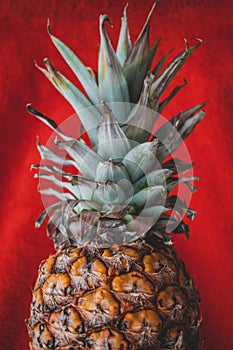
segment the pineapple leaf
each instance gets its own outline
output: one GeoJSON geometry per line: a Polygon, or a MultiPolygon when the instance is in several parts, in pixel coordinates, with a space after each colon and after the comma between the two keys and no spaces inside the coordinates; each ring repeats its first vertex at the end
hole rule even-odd
{"type": "Polygon", "coordinates": [[[199,121],[200,122],[203,118],[206,113],[202,110],[196,114],[196,112],[205,106],[207,102],[204,102],[193,107],[185,111],[180,113],[169,121],[160,127],[156,134],[156,138],[162,141],[158,148],[158,157],[160,161],[166,158],[167,155],[173,153],[180,145],[183,141],[193,130],[199,121]]]}
{"type": "Polygon", "coordinates": [[[150,137],[152,128],[159,114],[151,109],[149,99],[149,94],[151,83],[153,79],[152,75],[149,72],[144,81],[144,85],[141,94],[138,104],[132,110],[130,114],[126,124],[122,125],[122,129],[125,133],[128,139],[136,141],[140,143],[146,142],[150,137]]]}
{"type": "Polygon", "coordinates": [[[84,211],[100,211],[101,208],[96,202],[87,200],[80,200],[76,206],[75,206],[73,210],[75,211],[77,215],[79,215],[84,211]]]}
{"type": "Polygon", "coordinates": [[[188,177],[180,177],[182,178],[171,177],[167,182],[167,186],[166,188],[168,192],[171,192],[178,184],[183,183],[187,185],[191,192],[195,192],[196,190],[196,188],[190,183],[194,181],[199,181],[199,178],[195,176],[190,176],[188,177]]]}
{"type": "Polygon", "coordinates": [[[123,164],[125,165],[128,172],[130,176],[132,181],[135,182],[141,177],[151,171],[157,164],[157,160],[155,156],[158,144],[156,140],[155,140],[151,142],[146,142],[142,144],[137,145],[137,146],[130,150],[123,160],[123,164]]]}
{"type": "Polygon", "coordinates": [[[153,218],[154,222],[155,223],[162,213],[164,213],[168,211],[168,209],[163,206],[159,205],[152,205],[151,207],[147,207],[143,209],[140,213],[141,216],[146,217],[153,218]]]}
{"type": "Polygon", "coordinates": [[[31,169],[37,169],[41,170],[46,171],[49,173],[51,173],[67,179],[68,178],[72,175],[69,173],[64,172],[62,168],[59,168],[55,166],[46,165],[42,164],[32,164],[31,167],[31,169]]]}
{"type": "Polygon", "coordinates": [[[51,150],[45,146],[40,144],[40,141],[38,137],[37,142],[37,147],[41,157],[44,160],[48,160],[57,164],[64,166],[74,166],[76,165],[74,161],[66,159],[59,154],[51,150]]]}
{"type": "Polygon", "coordinates": [[[71,176],[69,180],[74,187],[78,188],[80,195],[80,199],[92,201],[93,192],[97,187],[97,182],[93,181],[94,180],[87,179],[81,176],[75,175],[73,176],[71,176]]]}
{"type": "Polygon", "coordinates": [[[152,48],[147,52],[137,61],[132,61],[132,63],[127,63],[127,60],[123,66],[123,70],[127,80],[129,88],[130,96],[130,101],[134,103],[138,101],[139,97],[142,90],[144,80],[150,68],[154,58],[160,40],[158,40],[152,48]]]}
{"type": "Polygon", "coordinates": [[[165,188],[162,186],[151,186],[153,187],[148,187],[144,188],[139,192],[134,195],[130,203],[130,205],[132,205],[139,209],[145,206],[148,208],[158,204],[158,201],[162,199],[166,193],[165,188]]]}
{"type": "Polygon", "coordinates": [[[97,84],[95,80],[89,72],[87,68],[74,53],[74,52],[60,40],[51,34],[50,29],[50,23],[48,20],[48,33],[52,41],[66,62],[68,64],[79,80],[90,98],[93,103],[94,104],[98,104],[99,100],[98,99],[98,88],[97,84]]]}
{"type": "Polygon", "coordinates": [[[162,112],[164,109],[177,93],[188,84],[187,80],[185,79],[184,78],[184,83],[175,87],[167,97],[159,104],[158,113],[162,113],[162,112]]]}
{"type": "Polygon", "coordinates": [[[156,51],[160,41],[160,38],[154,45],[150,51],[149,46],[150,24],[151,17],[157,3],[155,2],[148,16],[145,24],[135,43],[131,49],[125,62],[123,68],[124,73],[126,77],[128,84],[131,102],[135,103],[138,101],[143,83],[145,77],[152,63],[156,51]]]}
{"type": "Polygon", "coordinates": [[[156,228],[161,230],[166,229],[166,231],[175,233],[180,234],[180,233],[184,233],[187,239],[189,238],[189,227],[184,222],[179,220],[179,222],[176,218],[169,216],[171,215],[163,214],[161,219],[160,219],[156,222],[155,227],[156,228]]]}
{"type": "Polygon", "coordinates": [[[55,144],[60,148],[66,151],[75,162],[75,167],[86,177],[93,180],[95,178],[95,174],[98,163],[103,160],[101,157],[92,150],[83,142],[78,140],[66,141],[61,141],[55,140],[55,144]]]}
{"type": "Polygon", "coordinates": [[[41,194],[50,196],[54,196],[61,200],[61,201],[74,200],[75,198],[71,193],[63,192],[63,193],[52,188],[46,188],[48,189],[43,189],[39,191],[41,194]]]}
{"type": "Polygon", "coordinates": [[[117,48],[116,53],[118,58],[121,65],[122,67],[127,57],[132,46],[130,39],[128,24],[127,11],[128,4],[127,4],[124,9],[123,15],[121,19],[121,26],[117,48]]]}
{"type": "Polygon", "coordinates": [[[163,199],[166,193],[165,188],[162,186],[151,186],[153,187],[148,187],[143,189],[139,192],[134,195],[130,203],[130,205],[132,205],[139,209],[145,206],[146,206],[146,208],[154,206],[158,203],[158,200],[161,200],[162,197],[163,199]]]}
{"type": "Polygon", "coordinates": [[[45,219],[50,211],[58,209],[62,206],[62,202],[58,202],[54,204],[50,206],[49,206],[41,213],[39,217],[36,221],[35,223],[35,227],[38,228],[42,225],[45,219]]]}
{"type": "Polygon", "coordinates": [[[162,57],[156,65],[155,67],[152,71],[152,73],[155,77],[156,79],[158,75],[159,75],[160,71],[165,63],[169,54],[174,50],[174,48],[172,49],[168,51],[170,52],[168,52],[162,56],[162,57]]]}
{"type": "Polygon", "coordinates": [[[183,174],[187,172],[193,167],[195,163],[186,163],[183,161],[177,158],[172,158],[162,164],[162,165],[164,169],[168,168],[170,170],[175,174],[183,174]]]}
{"type": "Polygon", "coordinates": [[[129,176],[125,167],[123,163],[119,162],[115,162],[111,160],[108,161],[102,162],[101,161],[98,165],[96,171],[95,181],[102,182],[100,181],[105,181],[109,180],[116,183],[121,180],[125,179],[129,180],[129,176]]]}
{"type": "Polygon", "coordinates": [[[166,208],[173,210],[175,210],[177,214],[181,217],[185,214],[188,215],[186,216],[192,220],[194,219],[196,212],[193,210],[187,207],[187,206],[186,202],[181,200],[178,196],[174,195],[172,195],[166,199],[166,208]]]}
{"type": "Polygon", "coordinates": [[[115,202],[119,204],[124,203],[127,198],[129,191],[124,191],[121,181],[116,184],[111,181],[106,181],[98,182],[86,179],[82,177],[78,176],[72,176],[70,180],[73,185],[79,187],[80,194],[82,199],[93,201],[99,204],[104,205],[115,202]]]}
{"type": "Polygon", "coordinates": [[[148,173],[137,181],[134,185],[134,187],[135,193],[136,193],[144,188],[148,187],[161,185],[166,186],[165,183],[168,178],[174,173],[172,170],[168,169],[157,169],[159,170],[154,170],[148,173]]]}
{"type": "Polygon", "coordinates": [[[112,25],[107,15],[101,15],[100,18],[100,47],[99,52],[98,71],[99,93],[99,99],[107,103],[110,102],[126,102],[123,106],[120,104],[114,104],[113,109],[114,113],[117,117],[119,122],[124,122],[129,113],[129,104],[126,103],[129,102],[129,95],[127,83],[119,61],[113,49],[110,41],[108,37],[105,25],[105,21],[112,25]]]}
{"type": "Polygon", "coordinates": [[[41,121],[47,125],[59,135],[65,140],[71,140],[72,138],[64,134],[54,120],[53,120],[46,116],[42,113],[31,106],[31,104],[27,104],[27,106],[26,106],[29,113],[34,116],[41,121]]]}
{"type": "Polygon", "coordinates": [[[100,118],[100,113],[96,107],[86,98],[78,88],[60,73],[56,70],[47,58],[44,60],[47,70],[40,67],[36,64],[36,66],[50,81],[56,88],[68,101],[72,106],[79,117],[82,123],[87,131],[90,138],[94,146],[96,143],[96,138],[95,129],[98,122],[100,118]]]}
{"type": "Polygon", "coordinates": [[[185,62],[190,56],[194,51],[195,49],[201,45],[202,41],[198,39],[199,43],[191,47],[189,47],[187,41],[185,40],[186,45],[186,49],[182,52],[169,64],[158,78],[155,77],[155,81],[153,83],[151,87],[151,100],[152,106],[153,108],[157,108],[159,101],[160,98],[163,93],[171,81],[175,76],[177,73],[181,68],[185,62]]]}
{"type": "Polygon", "coordinates": [[[129,141],[123,131],[120,127],[115,118],[115,117],[109,107],[104,103],[103,106],[103,114],[101,119],[97,128],[98,146],[98,153],[104,160],[108,160],[111,158],[116,161],[117,160],[121,160],[129,151],[131,147],[129,141]]]}
{"type": "Polygon", "coordinates": [[[62,189],[66,189],[70,191],[76,198],[80,198],[80,194],[77,190],[71,183],[62,181],[56,178],[56,176],[50,174],[42,173],[38,173],[34,175],[34,178],[38,178],[43,179],[50,181],[54,184],[62,189]]]}

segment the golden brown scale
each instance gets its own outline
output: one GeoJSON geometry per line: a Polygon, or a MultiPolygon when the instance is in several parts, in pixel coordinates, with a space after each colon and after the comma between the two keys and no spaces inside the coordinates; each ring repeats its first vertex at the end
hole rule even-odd
{"type": "Polygon", "coordinates": [[[123,320],[125,328],[130,330],[132,332],[139,333],[143,332],[145,328],[149,328],[151,332],[157,332],[161,329],[162,323],[161,317],[158,314],[155,310],[140,310],[136,312],[129,312],[124,316],[123,320]]]}
{"type": "Polygon", "coordinates": [[[44,305],[43,294],[41,288],[39,288],[33,291],[32,300],[32,304],[33,306],[38,312],[43,310],[43,303],[44,305]]]}
{"type": "Polygon", "coordinates": [[[179,308],[183,308],[185,304],[185,302],[184,297],[182,293],[177,287],[173,286],[168,286],[167,288],[159,292],[157,298],[157,305],[158,309],[162,312],[166,312],[171,310],[178,306],[179,308]]]}
{"type": "Polygon", "coordinates": [[[117,316],[119,313],[119,302],[116,301],[111,292],[103,288],[98,289],[90,292],[84,295],[83,297],[79,298],[79,302],[78,304],[81,309],[84,309],[88,311],[94,312],[98,310],[100,310],[105,313],[111,316],[117,316]]]}
{"type": "Polygon", "coordinates": [[[53,267],[56,261],[56,258],[54,256],[50,256],[48,259],[43,262],[42,263],[40,267],[40,269],[41,273],[47,275],[47,274],[51,274],[52,272],[53,267]]]}
{"type": "Polygon", "coordinates": [[[54,338],[46,325],[42,323],[38,323],[34,328],[33,331],[34,335],[33,335],[35,340],[37,344],[34,345],[38,346],[34,348],[37,349],[53,349],[54,347],[54,338]]]}
{"type": "Polygon", "coordinates": [[[75,276],[79,276],[86,272],[87,268],[87,259],[84,255],[83,257],[81,257],[74,262],[71,269],[71,275],[75,276]]]}
{"type": "Polygon", "coordinates": [[[90,272],[94,275],[95,275],[100,278],[106,278],[107,276],[107,269],[105,265],[100,259],[96,258],[92,263],[91,265],[90,272]]]}
{"type": "Polygon", "coordinates": [[[124,338],[120,333],[116,331],[111,331],[106,329],[104,330],[99,332],[95,332],[91,334],[88,340],[90,347],[87,349],[96,350],[102,350],[106,349],[117,350],[117,349],[122,350],[126,350],[128,349],[128,345],[124,338]]]}
{"type": "Polygon", "coordinates": [[[199,342],[199,333],[198,328],[200,316],[199,309],[199,297],[183,263],[179,260],[173,248],[159,243],[155,247],[142,242],[122,247],[115,246],[108,249],[94,249],[86,247],[82,249],[67,248],[50,257],[41,264],[31,306],[31,313],[28,323],[29,334],[33,340],[30,346],[32,350],[50,349],[61,350],[87,350],[92,349],[103,350],[107,349],[116,350],[160,350],[169,349],[196,350],[199,342]]]}
{"type": "Polygon", "coordinates": [[[50,275],[44,284],[42,288],[44,294],[53,295],[65,296],[67,293],[67,289],[71,284],[70,277],[66,274],[56,273],[58,274],[54,274],[50,275]]]}
{"type": "Polygon", "coordinates": [[[154,293],[154,288],[152,283],[142,274],[138,272],[132,272],[118,276],[115,277],[112,282],[112,288],[115,292],[134,293],[144,293],[149,295],[153,295],[154,293]]]}

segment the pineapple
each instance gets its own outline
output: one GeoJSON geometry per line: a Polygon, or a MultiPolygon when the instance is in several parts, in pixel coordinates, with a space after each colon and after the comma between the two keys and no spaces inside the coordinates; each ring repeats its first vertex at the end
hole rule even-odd
{"type": "Polygon", "coordinates": [[[100,42],[98,66],[98,73],[86,68],[74,53],[61,41],[52,35],[48,23],[48,32],[53,43],[74,72],[86,91],[88,98],[55,68],[48,59],[44,60],[46,69],[37,66],[74,108],[86,132],[86,138],[81,135],[75,139],[65,134],[54,121],[30,105],[26,106],[29,112],[54,130],[57,135],[54,145],[67,153],[68,158],[37,141],[37,147],[44,162],[31,166],[40,171],[34,176],[51,183],[50,187],[41,189],[42,195],[56,197],[56,202],[47,207],[36,222],[38,228],[48,215],[47,232],[54,242],[57,252],[41,263],[37,280],[33,291],[30,315],[27,324],[30,340],[30,349],[92,350],[161,349],[199,349],[201,343],[199,334],[200,314],[199,308],[200,298],[183,262],[179,259],[172,244],[172,233],[183,233],[188,237],[189,229],[182,217],[194,218],[195,213],[174,191],[182,184],[194,192],[193,181],[198,179],[184,173],[191,172],[192,164],[171,156],[204,116],[204,102],[174,116],[171,120],[156,128],[156,122],[166,106],[185,84],[176,87],[162,100],[164,91],[186,60],[200,44],[190,47],[186,42],[186,48],[163,69],[167,54],[151,69],[159,40],[150,49],[149,42],[150,20],[155,3],[139,36],[133,46],[130,40],[127,19],[127,6],[124,10],[117,49],[113,49],[106,30],[106,23],[110,23],[107,15],[100,16],[100,42]]]}

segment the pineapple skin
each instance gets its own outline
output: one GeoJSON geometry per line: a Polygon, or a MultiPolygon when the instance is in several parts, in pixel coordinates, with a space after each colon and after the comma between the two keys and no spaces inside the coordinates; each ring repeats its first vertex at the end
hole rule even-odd
{"type": "Polygon", "coordinates": [[[75,350],[93,349],[98,350],[110,349],[115,350],[177,349],[190,350],[199,349],[201,343],[199,334],[200,314],[199,308],[200,298],[182,260],[179,259],[173,247],[158,241],[154,242],[148,239],[147,241],[140,241],[124,246],[114,246],[108,249],[70,247],[59,251],[41,263],[36,283],[34,287],[29,319],[27,323],[30,340],[30,350],[48,349],[75,350]]]}

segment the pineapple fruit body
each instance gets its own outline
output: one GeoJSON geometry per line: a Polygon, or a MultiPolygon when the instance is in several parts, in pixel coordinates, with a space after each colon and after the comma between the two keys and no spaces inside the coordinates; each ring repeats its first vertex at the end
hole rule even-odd
{"type": "Polygon", "coordinates": [[[190,174],[193,163],[189,160],[171,158],[173,154],[204,116],[203,108],[206,103],[199,104],[179,113],[164,123],[156,123],[164,108],[187,83],[177,86],[163,98],[166,88],[187,59],[200,44],[189,46],[186,42],[186,48],[165,67],[166,55],[151,69],[159,40],[150,49],[149,42],[150,20],[156,4],[154,4],[145,25],[133,46],[129,36],[126,7],[124,11],[117,49],[113,49],[105,25],[109,20],[106,15],[100,16],[100,47],[97,73],[85,67],[76,55],[60,40],[52,35],[48,24],[50,38],[80,81],[86,92],[86,96],[55,68],[48,59],[44,60],[46,69],[37,66],[63,96],[69,101],[81,121],[90,143],[81,135],[76,138],[66,135],[57,123],[28,104],[28,111],[56,132],[55,145],[63,154],[37,142],[37,146],[43,162],[31,167],[40,171],[34,176],[46,182],[46,188],[39,188],[42,195],[55,197],[57,201],[45,209],[36,222],[38,228],[48,215],[47,233],[53,240],[57,253],[42,263],[33,293],[30,316],[27,322],[30,339],[30,350],[50,349],[71,350],[150,350],[197,350],[200,346],[199,326],[200,318],[198,294],[183,262],[178,258],[172,245],[172,233],[184,233],[188,239],[188,226],[183,220],[184,215],[193,220],[195,213],[175,190],[181,184],[187,186],[187,191],[196,191],[193,182],[198,179],[190,174]]]}
{"type": "Polygon", "coordinates": [[[123,246],[113,246],[108,249],[102,249],[85,247],[80,249],[71,247],[62,250],[51,256],[41,264],[37,281],[33,291],[33,298],[31,306],[31,314],[28,323],[29,334],[32,340],[30,344],[32,350],[47,349],[89,349],[102,350],[165,349],[198,349],[200,344],[199,329],[200,314],[199,309],[199,296],[183,262],[178,258],[173,247],[169,247],[158,241],[152,244],[142,241],[123,246]]]}

